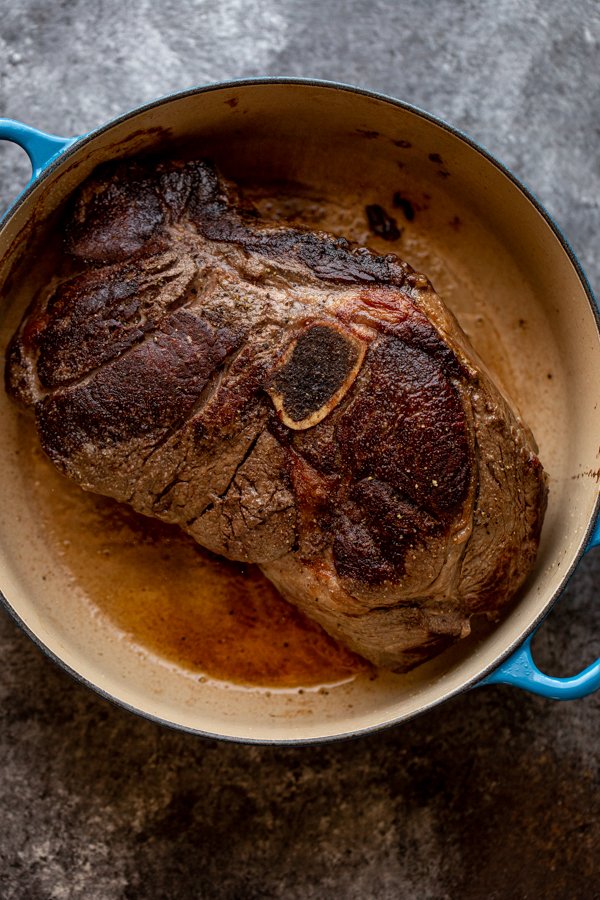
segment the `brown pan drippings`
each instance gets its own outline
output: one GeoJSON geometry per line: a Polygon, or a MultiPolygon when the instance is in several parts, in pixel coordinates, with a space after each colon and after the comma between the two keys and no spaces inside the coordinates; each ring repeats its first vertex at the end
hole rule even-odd
{"type": "Polygon", "coordinates": [[[131,641],[172,664],[215,679],[253,686],[281,688],[305,687],[338,683],[369,669],[368,664],[332,640],[322,629],[284,601],[256,566],[239,566],[204,551],[177,528],[139,515],[114,501],[82,491],[77,485],[59,475],[39,449],[32,422],[23,422],[22,443],[32,470],[33,497],[46,526],[47,539],[91,605],[131,641]]]}

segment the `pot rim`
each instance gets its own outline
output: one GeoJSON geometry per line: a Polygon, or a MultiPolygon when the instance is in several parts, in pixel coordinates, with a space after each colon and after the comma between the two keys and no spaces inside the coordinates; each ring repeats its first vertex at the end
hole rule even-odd
{"type": "MultiPolygon", "coordinates": [[[[33,191],[65,162],[81,152],[98,137],[133,117],[176,101],[209,92],[259,86],[284,87],[290,85],[323,88],[351,93],[370,98],[409,112],[440,128],[457,138],[481,156],[511,181],[541,216],[567,255],[583,288],[600,336],[600,307],[582,267],[567,238],[532,190],[490,152],[459,129],[440,118],[412,104],[383,93],[341,82],[289,76],[265,76],[256,78],[236,79],[202,85],[165,95],[121,114],[88,133],[76,138],[33,178],[0,220],[0,239],[6,225],[14,215],[29,199],[33,191]]],[[[561,580],[559,585],[533,622],[478,674],[469,678],[456,688],[450,689],[441,696],[426,703],[413,712],[376,724],[339,734],[301,738],[263,738],[241,737],[209,732],[166,719],[134,706],[106,691],[75,670],[37,637],[0,591],[0,601],[11,617],[45,655],[77,681],[117,706],[155,723],[204,738],[244,744],[275,745],[287,746],[335,742],[363,736],[389,728],[417,717],[455,696],[479,685],[517,650],[529,636],[533,634],[554,606],[585,553],[592,535],[600,520],[600,492],[583,536],[580,548],[561,580]]]]}

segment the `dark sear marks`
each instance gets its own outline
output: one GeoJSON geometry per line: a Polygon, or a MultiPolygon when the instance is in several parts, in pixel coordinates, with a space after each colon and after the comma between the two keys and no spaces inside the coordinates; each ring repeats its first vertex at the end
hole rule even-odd
{"type": "Polygon", "coordinates": [[[366,373],[364,387],[343,412],[337,424],[338,440],[344,462],[357,480],[374,476],[396,489],[416,507],[440,518],[453,513],[465,499],[471,477],[471,462],[466,417],[458,392],[438,365],[420,350],[412,348],[395,338],[382,338],[371,345],[365,366],[366,373]]]}
{"type": "MultiPolygon", "coordinates": [[[[282,594],[351,648],[376,664],[407,670],[468,633],[471,614],[482,611],[493,617],[515,594],[534,562],[546,500],[545,478],[531,436],[478,365],[467,340],[426,279],[393,254],[381,256],[336,236],[265,222],[207,162],[133,161],[102,166],[77,194],[65,223],[67,276],[37,298],[9,347],[6,384],[13,397],[34,410],[43,448],[59,469],[84,487],[128,503],[137,511],[179,525],[206,548],[235,560],[258,563],[282,594]]],[[[381,206],[366,207],[373,232],[395,241],[401,230],[381,206]]],[[[409,200],[394,198],[408,222],[415,213],[409,200]]]]}
{"type": "Polygon", "coordinates": [[[187,420],[190,412],[213,372],[240,343],[240,335],[227,328],[215,330],[207,323],[184,310],[180,310],[163,320],[151,339],[138,344],[129,352],[100,368],[92,379],[68,390],[47,395],[38,407],[39,428],[43,434],[55,433],[55,452],[59,443],[64,444],[60,454],[75,452],[91,439],[99,450],[148,434],[155,438],[187,420]]]}
{"type": "Polygon", "coordinates": [[[168,311],[184,303],[195,269],[191,258],[181,257],[167,251],[128,263],[88,271],[62,283],[49,299],[44,320],[37,323],[36,335],[30,335],[30,340],[39,350],[38,374],[44,387],[53,388],[76,380],[121,354],[143,339],[144,335],[153,330],[168,311]]]}

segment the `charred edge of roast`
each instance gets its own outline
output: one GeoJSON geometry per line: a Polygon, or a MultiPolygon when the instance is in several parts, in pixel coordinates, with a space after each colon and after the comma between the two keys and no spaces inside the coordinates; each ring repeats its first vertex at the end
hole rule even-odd
{"type": "Polygon", "coordinates": [[[210,162],[156,162],[121,161],[100,166],[91,181],[84,184],[75,198],[67,231],[66,247],[74,257],[93,264],[115,262],[135,255],[170,222],[179,222],[184,216],[209,240],[237,243],[250,252],[256,252],[268,257],[291,257],[304,264],[321,279],[338,283],[379,284],[402,285],[416,276],[412,269],[393,255],[379,256],[366,248],[353,246],[348,240],[297,228],[274,228],[256,217],[256,210],[251,207],[241,208],[235,190],[218,176],[210,162]]]}

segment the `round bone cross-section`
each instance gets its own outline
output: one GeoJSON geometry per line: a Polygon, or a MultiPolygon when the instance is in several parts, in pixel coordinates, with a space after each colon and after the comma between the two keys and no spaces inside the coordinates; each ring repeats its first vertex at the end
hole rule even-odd
{"type": "Polygon", "coordinates": [[[337,326],[321,323],[306,328],[291,343],[283,355],[269,381],[267,389],[280,416],[281,421],[291,429],[301,430],[312,427],[324,419],[337,405],[351,387],[360,369],[365,353],[365,344],[337,326]]]}

